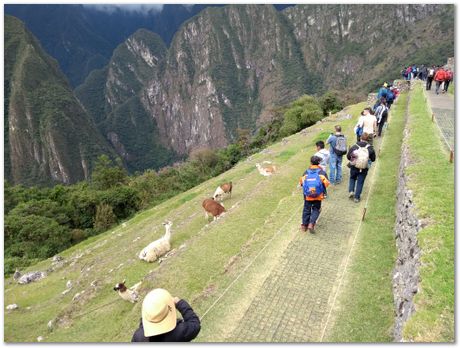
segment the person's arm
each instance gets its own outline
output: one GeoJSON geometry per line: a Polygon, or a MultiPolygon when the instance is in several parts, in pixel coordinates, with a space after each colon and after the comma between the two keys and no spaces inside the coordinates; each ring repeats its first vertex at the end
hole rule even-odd
{"type": "Polygon", "coordinates": [[[349,150],[347,154],[347,158],[350,162],[352,158],[352,153],[357,149],[357,145],[356,144],[352,146],[349,150]]]}
{"type": "Polygon", "coordinates": [[[374,146],[369,146],[368,149],[369,154],[369,158],[373,163],[376,159],[376,156],[375,151],[373,147],[374,146]]]}
{"type": "Polygon", "coordinates": [[[135,332],[132,337],[131,342],[148,342],[148,338],[145,337],[144,334],[142,321],[142,317],[140,320],[140,324],[138,328],[135,332]]]}
{"type": "Polygon", "coordinates": [[[326,172],[322,171],[321,176],[320,174],[320,178],[325,188],[327,188],[330,184],[329,180],[328,180],[326,172]]]}
{"type": "Polygon", "coordinates": [[[200,332],[201,326],[199,318],[188,303],[182,299],[176,302],[176,308],[181,314],[183,318],[184,322],[182,323],[183,329],[182,333],[184,341],[190,341],[194,339],[198,334],[200,332]]]}

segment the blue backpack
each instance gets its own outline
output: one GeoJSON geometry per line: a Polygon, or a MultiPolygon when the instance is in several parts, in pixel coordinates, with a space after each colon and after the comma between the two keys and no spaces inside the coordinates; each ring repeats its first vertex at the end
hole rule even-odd
{"type": "Polygon", "coordinates": [[[390,90],[387,94],[386,100],[388,101],[386,102],[393,102],[394,98],[394,95],[390,90]]]}
{"type": "Polygon", "coordinates": [[[324,186],[319,175],[319,173],[321,169],[317,168],[319,169],[308,169],[306,172],[306,177],[303,183],[303,191],[304,195],[310,198],[318,198],[323,192],[324,194],[324,186]]]}

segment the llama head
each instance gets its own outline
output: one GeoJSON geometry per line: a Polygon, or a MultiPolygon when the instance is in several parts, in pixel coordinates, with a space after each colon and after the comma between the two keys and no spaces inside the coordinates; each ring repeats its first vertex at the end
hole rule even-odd
{"type": "Polygon", "coordinates": [[[115,291],[123,292],[127,290],[126,286],[125,285],[126,280],[123,280],[123,282],[115,284],[114,288],[112,289],[115,291]]]}
{"type": "Polygon", "coordinates": [[[161,224],[163,224],[163,227],[164,225],[166,229],[170,229],[172,227],[173,223],[171,221],[167,220],[161,224]]]}

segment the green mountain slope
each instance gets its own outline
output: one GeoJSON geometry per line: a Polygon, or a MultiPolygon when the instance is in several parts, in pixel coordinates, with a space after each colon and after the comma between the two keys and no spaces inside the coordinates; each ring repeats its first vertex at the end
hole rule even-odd
{"type": "Polygon", "coordinates": [[[89,177],[95,160],[99,155],[104,154],[114,157],[114,152],[100,134],[92,121],[84,111],[75,97],[65,77],[59,69],[57,63],[44,52],[36,39],[25,28],[22,22],[12,16],[5,16],[5,143],[5,178],[13,183],[20,183],[28,185],[60,183],[72,183],[89,177]]]}
{"type": "Polygon", "coordinates": [[[317,5],[304,4],[282,10],[291,23],[303,54],[306,66],[320,75],[328,89],[346,90],[358,94],[376,87],[382,80],[400,78],[400,69],[409,64],[445,64],[445,57],[454,56],[454,6],[429,4],[421,5],[398,5],[394,4],[378,5],[351,5],[347,4],[317,5]]]}
{"type": "Polygon", "coordinates": [[[163,67],[167,50],[163,40],[157,35],[141,28],[124,42],[116,48],[108,66],[103,69],[93,71],[83,84],[76,89],[76,95],[96,122],[99,129],[105,136],[131,172],[142,171],[148,168],[153,168],[157,169],[167,165],[177,158],[176,154],[163,143],[161,143],[157,122],[155,118],[148,114],[141,100],[142,96],[141,92],[149,80],[158,78],[159,72],[163,67]]]}

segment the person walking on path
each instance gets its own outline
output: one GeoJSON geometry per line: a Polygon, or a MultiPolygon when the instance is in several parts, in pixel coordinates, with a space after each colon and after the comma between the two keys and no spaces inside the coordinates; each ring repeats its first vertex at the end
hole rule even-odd
{"type": "Polygon", "coordinates": [[[382,86],[378,91],[377,99],[379,100],[383,97],[384,98],[386,98],[388,90],[388,84],[385,82],[382,86]]]}
{"type": "Polygon", "coordinates": [[[319,164],[322,169],[326,172],[327,165],[329,164],[330,153],[325,148],[325,143],[322,141],[318,141],[315,143],[317,151],[314,156],[321,158],[321,163],[319,164]]]}
{"type": "Polygon", "coordinates": [[[449,85],[453,78],[453,73],[450,69],[446,69],[445,74],[444,88],[443,91],[444,93],[448,91],[448,89],[449,85]]]}
{"type": "Polygon", "coordinates": [[[346,138],[341,132],[341,126],[336,124],[335,129],[335,134],[331,133],[326,142],[326,143],[330,145],[329,154],[330,152],[330,177],[329,179],[331,184],[335,185],[341,183],[342,179],[342,161],[343,155],[347,154],[347,145],[346,138]]]}
{"type": "Polygon", "coordinates": [[[389,108],[387,106],[386,102],[383,100],[377,108],[375,113],[376,119],[377,117],[378,132],[378,136],[380,137],[382,133],[383,127],[387,120],[389,108]]]}
{"type": "Polygon", "coordinates": [[[142,303],[142,316],[139,327],[135,332],[132,338],[131,342],[188,342],[193,340],[199,334],[201,327],[200,320],[191,307],[185,300],[174,297],[165,289],[154,289],[147,294],[142,303]],[[176,308],[181,314],[183,319],[177,319],[176,308]]]}
{"type": "Polygon", "coordinates": [[[320,213],[322,200],[325,198],[324,195],[326,188],[330,185],[325,172],[319,165],[322,159],[317,156],[312,156],[309,163],[311,164],[304,174],[300,179],[300,185],[303,189],[304,203],[302,218],[301,230],[305,232],[315,233],[314,229],[320,213]]]}
{"type": "Polygon", "coordinates": [[[435,66],[432,66],[432,67],[428,69],[427,74],[426,86],[426,90],[431,90],[432,81],[433,81],[435,73],[435,66]]]}
{"type": "Polygon", "coordinates": [[[368,133],[363,133],[361,140],[351,147],[347,154],[347,157],[350,162],[349,165],[350,169],[349,190],[349,198],[354,200],[355,203],[359,203],[365,179],[368,173],[369,161],[374,162],[376,158],[375,152],[373,146],[367,142],[369,137],[368,133]]]}
{"type": "Polygon", "coordinates": [[[444,81],[446,77],[446,74],[443,68],[444,67],[439,67],[434,76],[434,79],[436,83],[436,94],[439,95],[439,92],[441,85],[444,81]]]}
{"type": "Polygon", "coordinates": [[[387,93],[386,102],[387,108],[390,109],[392,104],[393,104],[395,97],[394,93],[393,92],[393,87],[390,87],[387,93]]]}
{"type": "Polygon", "coordinates": [[[371,108],[368,107],[364,109],[364,110],[358,121],[357,126],[362,128],[363,133],[367,133],[369,138],[368,142],[372,145],[373,143],[373,138],[376,136],[377,132],[377,119],[371,112],[371,108]]]}
{"type": "MultiPolygon", "coordinates": [[[[317,152],[313,155],[318,157],[322,160],[321,161],[319,165],[324,172],[326,176],[326,178],[328,178],[327,173],[327,167],[329,163],[330,157],[330,152],[325,149],[325,145],[323,141],[317,141],[315,145],[316,145],[316,148],[317,152]]],[[[324,198],[327,198],[327,190],[325,190],[324,194],[324,198]]]]}

